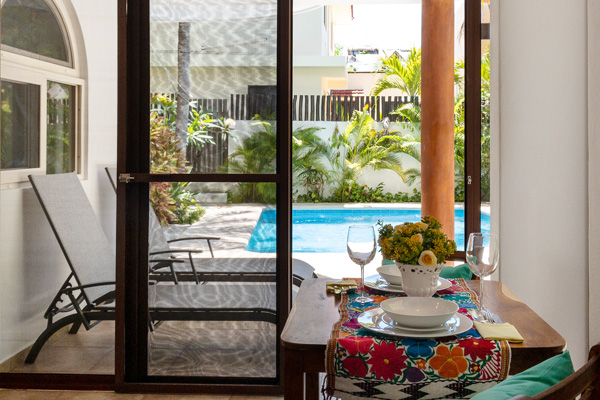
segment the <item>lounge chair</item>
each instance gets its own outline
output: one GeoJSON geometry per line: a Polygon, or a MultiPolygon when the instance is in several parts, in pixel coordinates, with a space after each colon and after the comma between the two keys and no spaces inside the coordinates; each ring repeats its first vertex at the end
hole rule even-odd
{"type": "MultiPolygon", "coordinates": [[[[48,321],[47,327],[38,338],[27,356],[26,363],[33,363],[42,347],[53,334],[63,327],[73,324],[71,333],[75,333],[81,324],[88,330],[102,320],[114,320],[115,256],[76,174],[67,174],[29,176],[31,183],[71,270],[69,275],[48,308],[44,316],[48,321]],[[59,314],[63,318],[53,321],[59,314]]],[[[158,284],[149,286],[149,316],[152,321],[182,320],[193,321],[220,320],[243,321],[262,321],[276,323],[276,288],[274,283],[231,283],[210,285],[186,285],[158,284]]]]}
{"type": "MultiPolygon", "coordinates": [[[[276,258],[215,258],[211,244],[211,240],[219,240],[221,237],[211,236],[202,236],[184,237],[167,241],[154,210],[150,206],[149,215],[149,244],[151,265],[150,269],[151,279],[158,281],[173,281],[177,283],[181,281],[194,281],[198,283],[212,281],[276,282],[276,258]],[[177,249],[169,245],[174,242],[191,241],[193,240],[206,240],[211,254],[211,258],[194,258],[193,254],[201,253],[201,250],[177,249]],[[179,258],[174,255],[180,253],[187,253],[187,258],[179,258]]],[[[315,278],[314,268],[304,261],[294,259],[292,268],[293,284],[299,287],[303,279],[315,278]]],[[[116,168],[106,167],[105,170],[113,187],[116,192],[116,168]]]]}

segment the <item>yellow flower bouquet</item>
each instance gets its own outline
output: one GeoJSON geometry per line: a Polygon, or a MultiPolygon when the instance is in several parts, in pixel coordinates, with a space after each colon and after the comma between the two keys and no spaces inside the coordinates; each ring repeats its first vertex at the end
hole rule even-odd
{"type": "Polygon", "coordinates": [[[448,256],[452,255],[456,250],[456,244],[441,231],[442,225],[436,218],[429,216],[423,216],[420,223],[406,223],[393,227],[389,224],[384,225],[382,221],[378,221],[379,229],[379,244],[384,257],[394,261],[401,278],[403,291],[409,296],[430,297],[437,291],[439,274],[448,256]]]}
{"type": "Polygon", "coordinates": [[[454,241],[450,239],[441,231],[442,225],[436,218],[430,216],[423,216],[421,222],[413,223],[408,222],[394,227],[390,224],[384,225],[382,220],[378,222],[379,228],[379,237],[378,241],[384,257],[402,264],[427,266],[432,268],[445,263],[447,257],[451,256],[456,250],[456,245],[454,241]]]}

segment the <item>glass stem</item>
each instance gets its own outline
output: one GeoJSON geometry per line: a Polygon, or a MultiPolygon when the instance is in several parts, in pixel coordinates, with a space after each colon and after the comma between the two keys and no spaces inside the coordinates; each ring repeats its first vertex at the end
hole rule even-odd
{"type": "Polygon", "coordinates": [[[484,291],[484,281],[483,277],[484,276],[480,277],[480,295],[479,293],[480,299],[480,309],[482,312],[483,313],[484,308],[483,293],[484,295],[483,289],[484,291]]]}
{"type": "Polygon", "coordinates": [[[365,297],[364,280],[364,264],[361,264],[361,297],[365,297]]]}

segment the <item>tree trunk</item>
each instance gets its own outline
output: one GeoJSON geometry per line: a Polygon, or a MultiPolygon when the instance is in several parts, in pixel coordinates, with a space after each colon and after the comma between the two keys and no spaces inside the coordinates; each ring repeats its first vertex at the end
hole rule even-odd
{"type": "Polygon", "coordinates": [[[180,142],[178,146],[186,153],[188,120],[189,116],[190,90],[191,83],[190,74],[190,22],[180,22],[178,29],[178,73],[177,104],[176,133],[180,142]]]}

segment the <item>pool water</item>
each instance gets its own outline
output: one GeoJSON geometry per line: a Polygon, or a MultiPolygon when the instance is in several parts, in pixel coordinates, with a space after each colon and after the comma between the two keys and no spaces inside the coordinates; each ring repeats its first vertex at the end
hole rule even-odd
{"type": "MultiPolygon", "coordinates": [[[[292,216],[293,223],[292,232],[292,244],[293,252],[346,253],[346,238],[348,226],[354,224],[376,224],[378,220],[383,220],[385,224],[397,225],[406,222],[419,222],[421,217],[421,208],[407,209],[328,209],[294,209],[292,216]]],[[[257,223],[247,247],[248,251],[267,253],[276,253],[276,209],[264,209],[257,223]]],[[[464,210],[458,208],[455,212],[455,240],[459,251],[464,250],[464,210]]],[[[482,213],[481,222],[482,232],[490,232],[490,215],[482,213]]]]}

